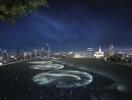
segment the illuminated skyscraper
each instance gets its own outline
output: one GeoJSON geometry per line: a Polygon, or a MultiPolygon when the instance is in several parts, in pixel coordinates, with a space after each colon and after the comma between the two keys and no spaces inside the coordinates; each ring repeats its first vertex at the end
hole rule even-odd
{"type": "Polygon", "coordinates": [[[109,57],[114,55],[114,46],[112,45],[110,45],[108,51],[108,55],[109,57]]]}
{"type": "Polygon", "coordinates": [[[104,52],[102,52],[101,47],[100,45],[99,47],[99,51],[95,52],[94,57],[96,58],[100,58],[104,57],[104,52]]]}
{"type": "Polygon", "coordinates": [[[0,49],[0,65],[2,65],[3,57],[3,52],[1,48],[0,49]]]}
{"type": "Polygon", "coordinates": [[[93,58],[94,54],[94,52],[93,48],[87,48],[87,58],[93,58]]]}
{"type": "Polygon", "coordinates": [[[0,47],[0,56],[3,56],[3,51],[0,47]]]}

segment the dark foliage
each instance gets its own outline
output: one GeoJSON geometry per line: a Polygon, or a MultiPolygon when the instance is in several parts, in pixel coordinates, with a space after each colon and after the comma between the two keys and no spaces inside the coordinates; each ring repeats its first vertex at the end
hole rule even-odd
{"type": "Polygon", "coordinates": [[[26,13],[30,13],[36,9],[42,6],[46,6],[47,5],[47,1],[45,0],[0,0],[0,21],[7,21],[11,22],[9,21],[15,21],[18,17],[28,14],[26,13]]]}

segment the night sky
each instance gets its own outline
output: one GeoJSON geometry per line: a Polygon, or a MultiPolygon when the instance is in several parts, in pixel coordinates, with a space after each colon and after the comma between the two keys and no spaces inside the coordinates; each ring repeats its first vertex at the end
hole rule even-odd
{"type": "Polygon", "coordinates": [[[21,17],[13,24],[5,23],[1,23],[0,26],[0,46],[1,48],[18,49],[29,48],[40,47],[45,46],[46,43],[49,43],[52,47],[53,50],[83,50],[89,47],[97,48],[100,45],[104,47],[104,48],[109,46],[110,44],[114,44],[114,45],[122,48],[128,47],[132,47],[132,1],[130,0],[129,1],[125,0],[48,0],[48,3],[49,7],[43,7],[36,11],[31,14],[29,14],[26,16],[21,17]]]}

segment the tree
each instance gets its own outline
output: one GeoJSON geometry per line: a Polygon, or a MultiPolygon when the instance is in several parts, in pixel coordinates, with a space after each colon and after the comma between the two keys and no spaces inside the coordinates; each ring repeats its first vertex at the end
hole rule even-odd
{"type": "Polygon", "coordinates": [[[33,11],[42,6],[46,6],[47,5],[47,1],[45,0],[0,0],[0,21],[3,21],[1,22],[5,21],[9,22],[14,21],[21,16],[25,15],[32,12],[33,11]]]}

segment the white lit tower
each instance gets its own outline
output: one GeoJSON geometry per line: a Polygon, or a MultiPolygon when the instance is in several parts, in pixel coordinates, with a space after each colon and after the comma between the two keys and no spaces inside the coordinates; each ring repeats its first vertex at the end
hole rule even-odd
{"type": "Polygon", "coordinates": [[[108,51],[108,53],[109,57],[114,55],[114,46],[112,45],[110,45],[108,51]]]}
{"type": "Polygon", "coordinates": [[[102,53],[101,46],[99,46],[99,53],[102,53]]]}
{"type": "Polygon", "coordinates": [[[104,57],[104,53],[101,49],[101,46],[99,46],[99,51],[95,52],[94,57],[96,58],[100,58],[104,57]]]}

